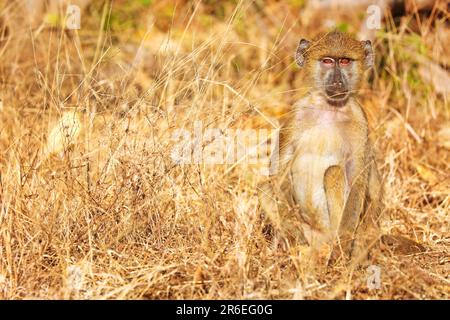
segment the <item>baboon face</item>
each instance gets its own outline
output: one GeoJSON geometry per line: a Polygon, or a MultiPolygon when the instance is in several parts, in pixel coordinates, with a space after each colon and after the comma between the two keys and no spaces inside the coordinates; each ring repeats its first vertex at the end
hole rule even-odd
{"type": "Polygon", "coordinates": [[[351,89],[357,81],[356,62],[350,58],[346,57],[330,57],[326,56],[316,61],[316,85],[319,87],[323,87],[323,92],[327,100],[331,105],[340,106],[344,105],[349,97],[351,89]]]}
{"type": "Polygon", "coordinates": [[[318,37],[311,41],[303,39],[300,42],[296,52],[296,58],[297,64],[301,67],[305,67],[306,77],[313,90],[321,92],[330,105],[339,107],[345,105],[351,95],[357,91],[363,70],[373,66],[373,56],[371,42],[355,40],[345,33],[335,31],[318,37]]]}

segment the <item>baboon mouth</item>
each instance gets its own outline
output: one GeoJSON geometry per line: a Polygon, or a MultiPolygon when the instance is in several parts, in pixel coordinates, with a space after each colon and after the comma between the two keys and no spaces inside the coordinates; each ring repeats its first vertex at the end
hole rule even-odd
{"type": "Polygon", "coordinates": [[[344,106],[346,103],[349,97],[349,93],[347,92],[335,93],[337,92],[329,93],[331,92],[326,92],[326,98],[328,103],[333,106],[340,107],[344,106]]]}
{"type": "Polygon", "coordinates": [[[334,100],[345,100],[348,96],[348,92],[346,91],[342,92],[328,91],[328,90],[326,91],[327,99],[334,100]]]}

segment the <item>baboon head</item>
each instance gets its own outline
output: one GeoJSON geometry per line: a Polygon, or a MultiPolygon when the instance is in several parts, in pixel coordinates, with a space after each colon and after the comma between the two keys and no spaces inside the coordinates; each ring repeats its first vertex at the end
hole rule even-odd
{"type": "Polygon", "coordinates": [[[335,31],[320,35],[311,41],[304,39],[300,40],[295,56],[296,61],[299,66],[305,69],[307,84],[311,89],[319,92],[324,95],[329,104],[337,107],[345,105],[351,95],[352,95],[358,90],[364,70],[373,66],[373,59],[374,61],[372,46],[370,40],[360,41],[354,39],[345,33],[335,31]]]}

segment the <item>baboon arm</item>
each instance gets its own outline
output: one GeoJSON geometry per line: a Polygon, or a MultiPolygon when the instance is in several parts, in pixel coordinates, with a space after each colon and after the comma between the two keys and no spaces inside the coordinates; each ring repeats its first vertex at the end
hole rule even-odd
{"type": "Polygon", "coordinates": [[[359,214],[357,218],[354,213],[361,211],[363,200],[358,187],[353,187],[346,198],[345,174],[343,168],[339,166],[332,166],[325,171],[324,184],[326,194],[331,225],[331,230],[334,240],[329,262],[334,261],[340,256],[345,257],[350,255],[353,240],[358,221],[359,214]]]}
{"type": "Polygon", "coordinates": [[[328,211],[330,219],[330,227],[333,234],[336,235],[343,215],[345,202],[344,195],[345,183],[344,172],[341,166],[331,166],[325,171],[324,178],[324,186],[328,208],[328,211]]]}

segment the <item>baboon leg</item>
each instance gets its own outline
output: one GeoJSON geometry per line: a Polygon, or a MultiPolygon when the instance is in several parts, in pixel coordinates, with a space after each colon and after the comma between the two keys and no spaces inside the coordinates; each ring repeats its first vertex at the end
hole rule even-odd
{"type": "Polygon", "coordinates": [[[365,198],[364,211],[359,222],[357,233],[353,246],[352,257],[356,262],[363,260],[367,255],[371,247],[375,245],[380,236],[379,221],[382,209],[382,190],[381,179],[378,173],[374,160],[373,160],[369,171],[368,182],[368,186],[365,198]]]}
{"type": "Polygon", "coordinates": [[[279,200],[280,190],[276,186],[276,184],[272,181],[266,181],[258,186],[258,194],[266,231],[271,230],[268,233],[270,241],[275,249],[285,245],[286,235],[286,231],[284,226],[284,222],[281,216],[281,211],[285,208],[280,208],[280,198],[279,200]]]}
{"type": "Polygon", "coordinates": [[[366,215],[367,225],[371,228],[378,232],[379,226],[379,220],[381,215],[382,207],[382,197],[383,199],[381,177],[380,177],[376,167],[375,161],[373,160],[369,173],[369,180],[367,193],[368,209],[366,215]]]}
{"type": "Polygon", "coordinates": [[[271,224],[274,229],[278,231],[281,226],[281,218],[279,212],[277,197],[272,183],[269,181],[258,186],[258,191],[259,201],[265,217],[266,223],[271,224]]]}
{"type": "Polygon", "coordinates": [[[303,234],[301,231],[301,225],[298,217],[294,214],[288,214],[295,206],[295,202],[292,195],[291,184],[287,181],[283,181],[280,185],[272,180],[263,183],[258,186],[259,192],[258,191],[260,205],[264,219],[264,223],[271,229],[272,241],[275,247],[279,243],[305,243],[305,239],[303,234]]]}
{"type": "Polygon", "coordinates": [[[362,177],[359,177],[353,184],[346,200],[345,207],[339,229],[339,241],[340,249],[346,259],[349,259],[352,255],[353,247],[357,229],[361,222],[360,219],[364,210],[365,196],[365,186],[362,182],[362,177]]]}

